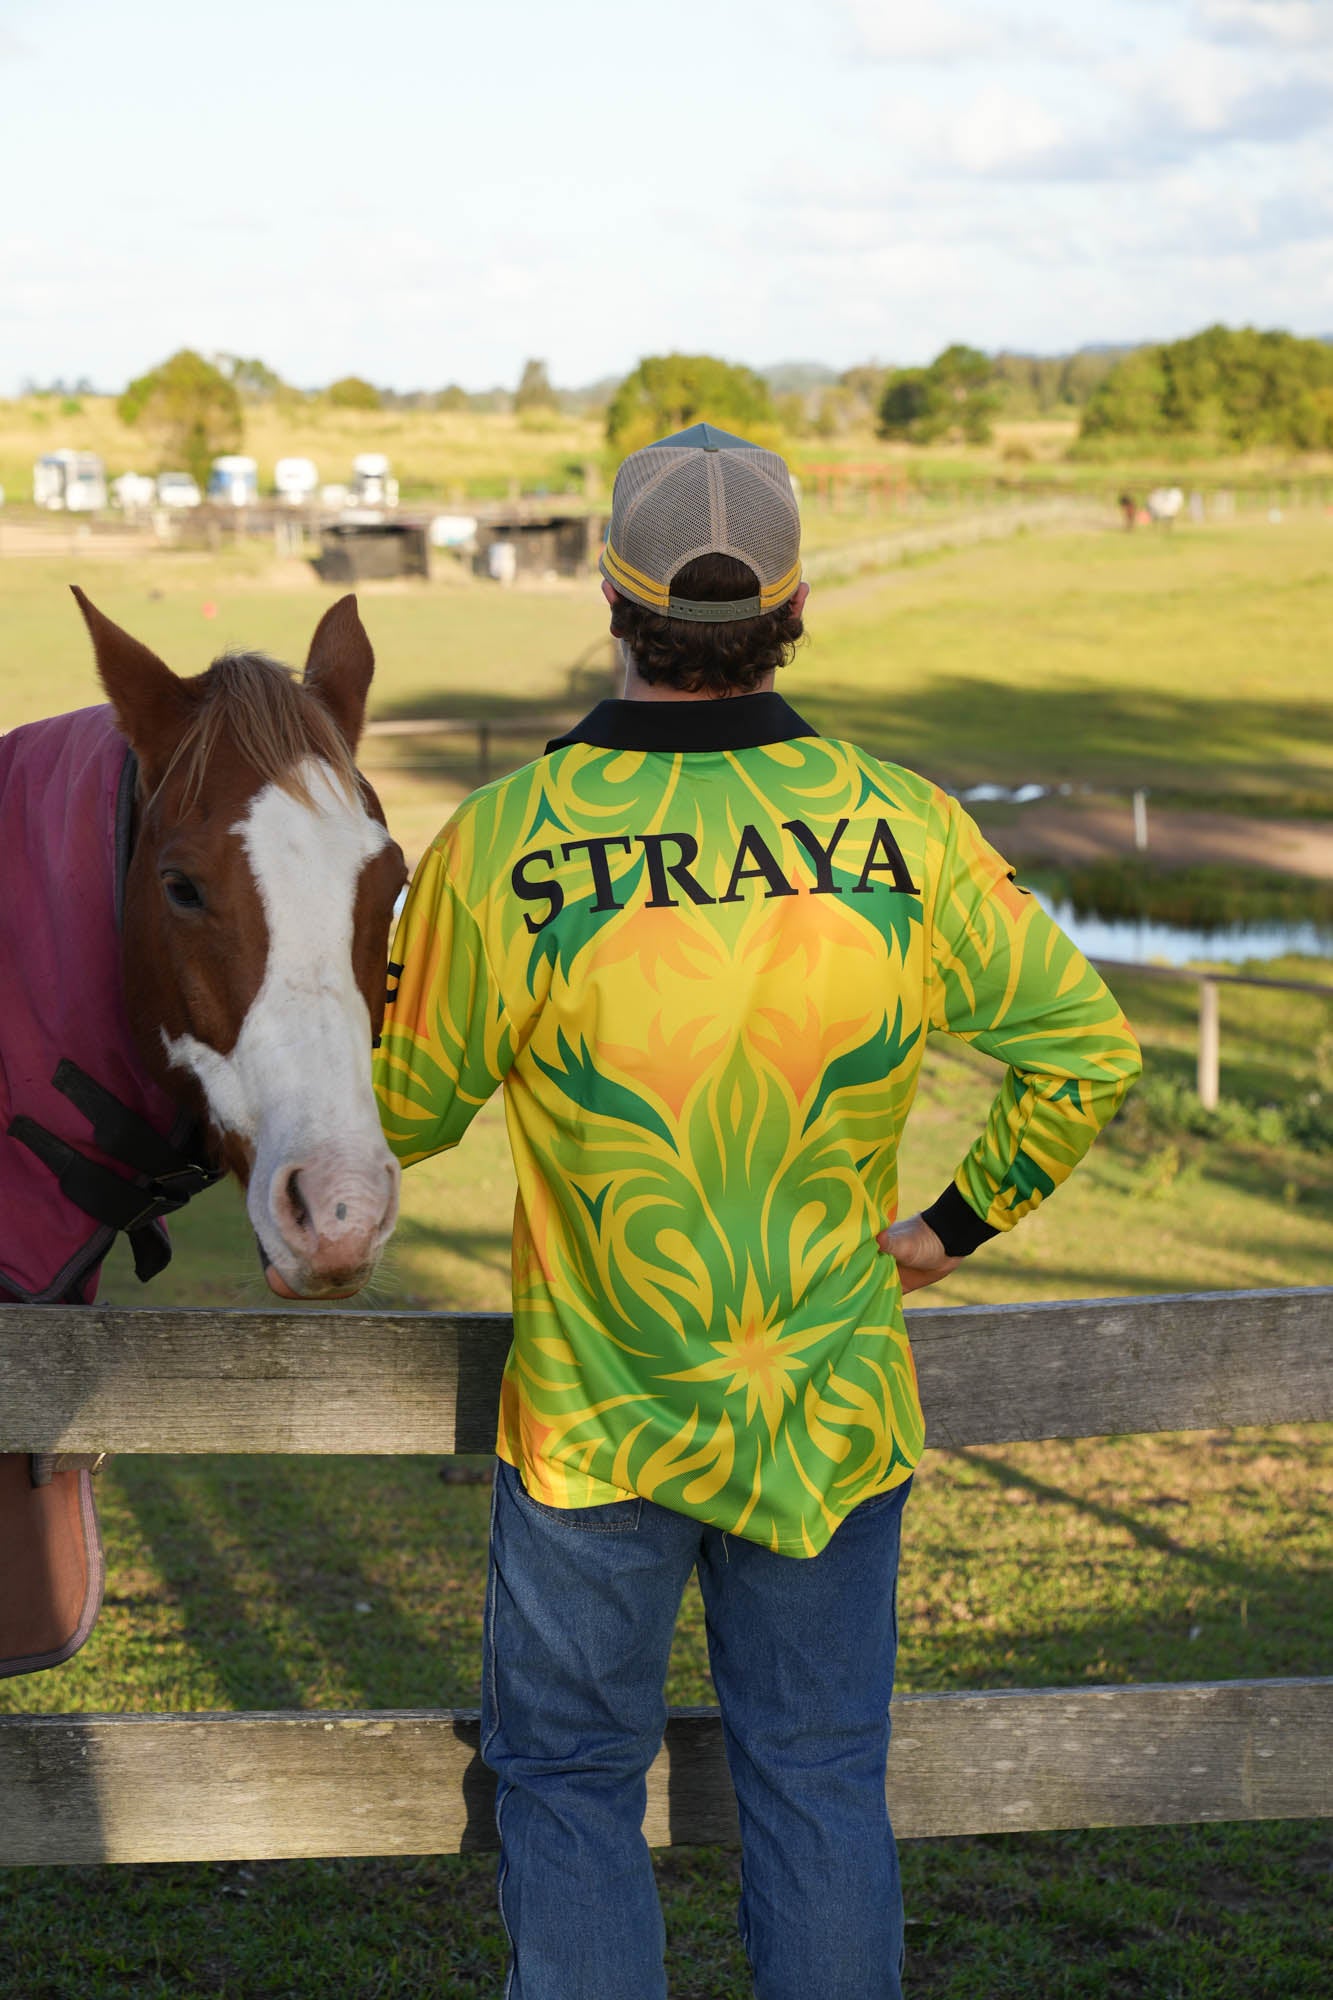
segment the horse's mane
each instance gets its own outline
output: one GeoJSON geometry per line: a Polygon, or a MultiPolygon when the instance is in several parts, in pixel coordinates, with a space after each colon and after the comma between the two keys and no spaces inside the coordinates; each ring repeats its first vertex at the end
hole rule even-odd
{"type": "Polygon", "coordinates": [[[184,772],[183,810],[188,810],[201,796],[210,762],[221,742],[228,741],[261,780],[276,785],[306,803],[313,803],[302,765],[310,757],[328,766],[334,781],[355,798],[359,784],[352,753],[324,702],[301,683],[289,668],[258,652],[222,654],[194,684],[198,691],[199,709],[172,757],[162,782],[176,769],[184,772]]]}

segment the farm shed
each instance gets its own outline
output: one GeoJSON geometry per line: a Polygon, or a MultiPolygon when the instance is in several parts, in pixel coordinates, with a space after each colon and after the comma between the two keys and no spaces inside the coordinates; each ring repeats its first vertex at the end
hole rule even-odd
{"type": "Polygon", "coordinates": [[[429,553],[426,527],[399,522],[339,522],[321,530],[321,553],[313,564],[323,581],[334,583],[354,583],[360,580],[429,575],[429,553]]]}
{"type": "Polygon", "coordinates": [[[531,519],[493,519],[479,523],[476,537],[477,547],[472,566],[478,575],[500,578],[506,569],[510,577],[579,576],[588,571],[595,548],[593,519],[582,514],[531,519]],[[492,560],[491,549],[498,544],[513,548],[512,565],[492,560]]]}

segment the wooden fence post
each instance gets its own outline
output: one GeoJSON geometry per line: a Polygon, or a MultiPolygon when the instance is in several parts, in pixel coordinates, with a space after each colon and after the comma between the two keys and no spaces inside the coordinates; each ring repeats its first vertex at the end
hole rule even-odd
{"type": "Polygon", "coordinates": [[[1212,979],[1204,978],[1199,981],[1199,1036],[1197,1078],[1198,1096],[1203,1109],[1211,1111],[1217,1107],[1219,1092],[1220,1042],[1218,987],[1212,979]]]}

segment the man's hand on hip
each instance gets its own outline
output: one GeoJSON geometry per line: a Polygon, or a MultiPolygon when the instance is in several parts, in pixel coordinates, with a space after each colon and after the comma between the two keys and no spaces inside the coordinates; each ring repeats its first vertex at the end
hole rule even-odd
{"type": "Polygon", "coordinates": [[[965,1259],[948,1255],[936,1232],[917,1213],[895,1223],[881,1231],[877,1239],[880,1250],[894,1258],[897,1264],[903,1294],[935,1283],[951,1274],[965,1259]]]}

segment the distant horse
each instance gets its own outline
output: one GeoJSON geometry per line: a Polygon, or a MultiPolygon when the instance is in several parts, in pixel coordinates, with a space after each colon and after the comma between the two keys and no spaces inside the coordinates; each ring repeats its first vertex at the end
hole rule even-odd
{"type": "MultiPolygon", "coordinates": [[[[126,1231],[145,1280],[168,1260],[162,1218],[228,1170],[244,1185],[267,1282],[283,1297],[344,1297],[364,1284],[396,1219],[400,1172],[381,1135],[370,1080],[370,1049],[382,1021],[389,921],[406,872],[375,795],[353,764],[375,661],[352,596],[338,601],[318,623],[302,680],[260,654],[225,655],[198,677],[183,679],[76,591],[110,705],[22,727],[0,740],[0,1301],[89,1302],[114,1234],[126,1231]]],[[[0,1673],[28,1671],[69,1656],[88,1634],[100,1594],[100,1555],[87,1470],[0,1457],[0,1673]]]]}
{"type": "Polygon", "coordinates": [[[1172,526],[1180,514],[1185,502],[1183,490],[1178,487],[1158,487],[1148,493],[1146,503],[1148,513],[1153,525],[1172,526]]]}

